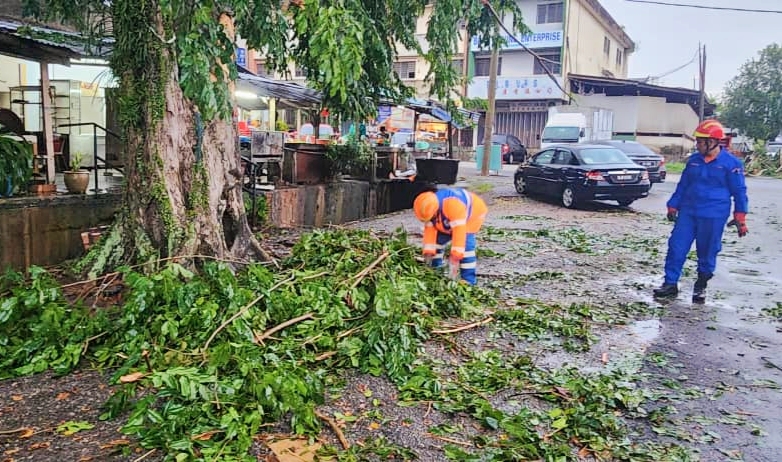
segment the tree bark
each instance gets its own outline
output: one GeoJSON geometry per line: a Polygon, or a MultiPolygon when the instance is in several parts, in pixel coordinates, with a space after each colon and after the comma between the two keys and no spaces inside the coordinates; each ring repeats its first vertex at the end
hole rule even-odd
{"type": "MultiPolygon", "coordinates": [[[[95,276],[123,264],[139,264],[177,256],[204,256],[230,260],[261,259],[267,257],[252,233],[245,213],[242,190],[243,174],[238,153],[236,131],[233,121],[220,118],[202,120],[196,106],[185,97],[179,83],[179,72],[175,47],[166,45],[163,20],[156,2],[147,0],[146,5],[152,4],[154,17],[149,18],[155,26],[158,43],[146,48],[157,51],[157,55],[146,59],[153,70],[145,69],[142,78],[138,72],[127,71],[120,75],[120,91],[126,102],[121,111],[133,111],[126,101],[134,101],[139,112],[134,123],[125,124],[124,131],[126,149],[124,207],[108,236],[86,257],[83,268],[95,276]],[[155,87],[161,94],[155,95],[155,87]]],[[[115,23],[114,35],[138,33],[115,23]]],[[[232,36],[232,22],[227,15],[221,15],[221,22],[230,23],[232,36]]],[[[214,81],[216,85],[230,83],[214,81]]]]}

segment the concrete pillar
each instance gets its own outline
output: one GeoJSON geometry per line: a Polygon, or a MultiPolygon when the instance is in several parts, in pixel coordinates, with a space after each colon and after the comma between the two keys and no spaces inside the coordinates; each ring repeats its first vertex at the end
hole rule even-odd
{"type": "Polygon", "coordinates": [[[54,154],[53,131],[52,102],[50,92],[50,86],[48,66],[48,62],[41,62],[40,65],[42,101],[42,108],[43,132],[46,149],[47,165],[47,182],[54,183],[55,179],[55,161],[54,154]]]}

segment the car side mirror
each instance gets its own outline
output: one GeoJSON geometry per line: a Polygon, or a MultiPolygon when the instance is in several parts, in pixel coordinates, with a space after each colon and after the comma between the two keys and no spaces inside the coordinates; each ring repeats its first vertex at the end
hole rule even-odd
{"type": "Polygon", "coordinates": [[[585,130],[583,129],[581,129],[579,133],[580,138],[585,136],[585,130]]]}

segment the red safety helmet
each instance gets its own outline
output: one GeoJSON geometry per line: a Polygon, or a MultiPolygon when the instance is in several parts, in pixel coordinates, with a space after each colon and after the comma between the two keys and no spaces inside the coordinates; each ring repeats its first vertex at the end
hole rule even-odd
{"type": "Polygon", "coordinates": [[[721,123],[713,119],[705,120],[699,124],[695,130],[694,135],[695,138],[707,138],[721,140],[725,138],[725,130],[721,123]]]}

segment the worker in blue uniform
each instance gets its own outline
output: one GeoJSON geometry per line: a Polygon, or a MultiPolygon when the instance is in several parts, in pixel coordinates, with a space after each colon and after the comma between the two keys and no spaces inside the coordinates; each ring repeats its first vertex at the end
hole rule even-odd
{"type": "Polygon", "coordinates": [[[748,211],[748,202],[742,162],[728,151],[720,146],[721,140],[725,138],[725,130],[717,120],[705,120],[697,127],[695,133],[697,153],[690,155],[675,191],[667,203],[667,220],[676,222],[668,241],[668,248],[665,264],[665,277],[663,285],[653,291],[656,298],[672,298],[678,295],[678,284],[686,258],[694,240],[696,245],[698,275],[694,286],[692,299],[693,303],[705,303],[707,284],[714,274],[717,256],[721,249],[722,234],[731,211],[731,198],[733,202],[733,220],[727,225],[735,226],[739,237],[747,235],[746,215],[748,211]]]}

